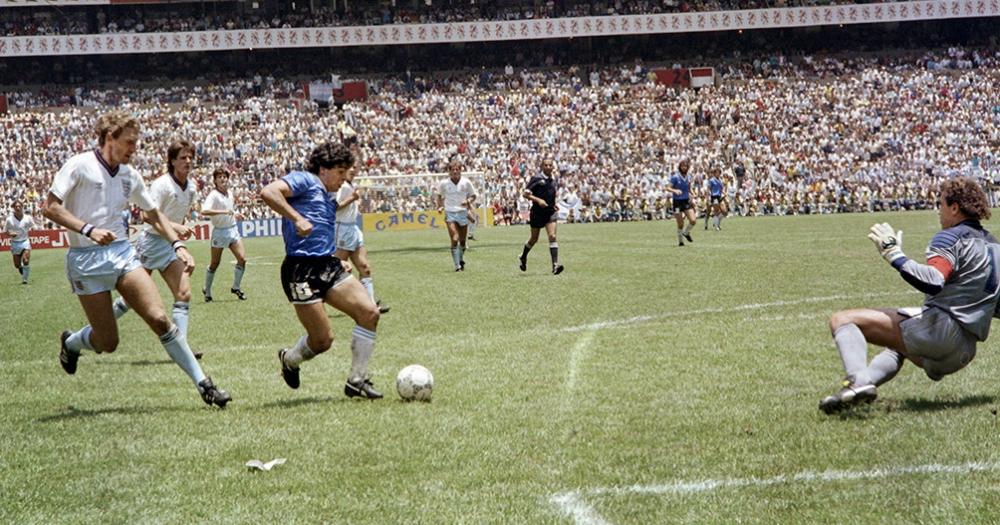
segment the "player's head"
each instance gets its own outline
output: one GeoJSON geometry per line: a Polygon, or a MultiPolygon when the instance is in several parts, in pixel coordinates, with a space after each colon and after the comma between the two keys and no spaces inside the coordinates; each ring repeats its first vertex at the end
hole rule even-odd
{"type": "Polygon", "coordinates": [[[168,149],[167,156],[167,170],[171,175],[184,176],[188,175],[193,164],[195,153],[194,145],[183,139],[173,141],[168,149]]]}
{"type": "Polygon", "coordinates": [[[228,189],[228,182],[230,175],[226,169],[222,168],[216,168],[212,174],[212,179],[215,189],[223,193],[226,193],[228,189]]]}
{"type": "Polygon", "coordinates": [[[942,228],[951,227],[966,219],[984,220],[991,218],[991,212],[987,197],[984,190],[975,180],[965,177],[957,177],[943,182],[940,188],[939,217],[942,228]]]}
{"type": "Polygon", "coordinates": [[[12,205],[12,211],[15,216],[19,216],[22,215],[23,211],[23,206],[21,202],[19,201],[14,201],[12,205]]]}
{"type": "Polygon", "coordinates": [[[452,180],[457,182],[461,177],[463,166],[461,158],[459,154],[454,154],[449,158],[448,167],[448,171],[449,175],[452,180]]]}
{"type": "Polygon", "coordinates": [[[555,162],[552,156],[546,155],[543,159],[541,163],[541,167],[542,171],[546,176],[551,177],[552,174],[555,168],[555,162]]]}
{"type": "Polygon", "coordinates": [[[683,175],[687,175],[690,168],[690,161],[687,159],[682,159],[678,166],[678,171],[683,175]]]}
{"type": "Polygon", "coordinates": [[[105,160],[113,165],[126,164],[130,161],[136,149],[140,131],[140,125],[137,119],[126,112],[115,110],[99,116],[97,120],[95,130],[102,153],[109,154],[105,160]]]}
{"type": "Polygon", "coordinates": [[[307,161],[307,170],[320,178],[328,191],[338,190],[355,163],[355,156],[347,146],[339,142],[328,142],[318,146],[311,152],[307,161]]]}

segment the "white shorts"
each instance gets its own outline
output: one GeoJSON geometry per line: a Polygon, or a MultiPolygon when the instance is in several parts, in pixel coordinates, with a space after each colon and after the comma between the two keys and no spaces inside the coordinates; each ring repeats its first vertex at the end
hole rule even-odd
{"type": "Polygon", "coordinates": [[[120,240],[105,246],[96,246],[81,248],[71,248],[66,255],[67,275],[74,293],[78,295],[91,295],[111,290],[115,288],[119,278],[129,272],[141,268],[141,264],[134,248],[128,241],[120,240]]]}
{"type": "Polygon", "coordinates": [[[19,255],[27,250],[31,250],[30,240],[26,239],[21,241],[15,241],[17,240],[11,242],[11,251],[13,255],[19,255]]]}
{"type": "Polygon", "coordinates": [[[211,237],[211,244],[212,248],[225,248],[240,240],[241,238],[238,227],[234,226],[227,228],[214,228],[211,237]]]}
{"type": "MultiPolygon", "coordinates": [[[[960,324],[944,311],[934,307],[930,307],[922,310],[919,314],[910,316],[899,323],[907,355],[922,358],[925,375],[936,381],[965,367],[976,355],[976,337],[962,328],[960,324]]],[[[900,314],[905,315],[909,313],[901,310],[900,314]]]]}
{"type": "Polygon", "coordinates": [[[365,245],[363,235],[360,229],[356,224],[350,223],[337,223],[336,230],[336,248],[346,250],[352,252],[365,245]]]}
{"type": "Polygon", "coordinates": [[[143,232],[138,239],[136,247],[143,267],[149,270],[165,270],[173,261],[178,260],[175,251],[167,241],[160,236],[147,232],[143,232]]]}
{"type": "Polygon", "coordinates": [[[446,222],[456,223],[460,226],[467,226],[469,221],[468,210],[462,210],[460,211],[446,211],[446,222]]]}

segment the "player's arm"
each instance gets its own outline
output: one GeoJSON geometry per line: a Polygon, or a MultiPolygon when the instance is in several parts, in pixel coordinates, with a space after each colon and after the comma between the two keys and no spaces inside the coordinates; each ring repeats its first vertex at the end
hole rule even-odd
{"type": "Polygon", "coordinates": [[[874,225],[870,231],[869,237],[879,250],[881,254],[900,274],[905,281],[919,291],[926,294],[935,295],[943,289],[944,285],[953,272],[955,264],[954,257],[945,249],[958,240],[952,233],[943,231],[936,234],[930,245],[928,253],[927,264],[921,264],[905,255],[902,250],[902,231],[894,231],[890,225],[884,223],[874,225]]]}
{"type": "Polygon", "coordinates": [[[262,189],[260,194],[263,201],[273,210],[285,218],[291,220],[294,224],[298,235],[303,237],[307,236],[312,232],[313,226],[310,222],[291,206],[287,199],[293,195],[291,188],[285,180],[279,179],[272,182],[262,189]]]}
{"type": "Polygon", "coordinates": [[[443,195],[440,191],[437,196],[437,206],[438,212],[443,212],[444,210],[444,197],[443,195]]]}
{"type": "Polygon", "coordinates": [[[204,206],[201,211],[201,215],[209,217],[217,215],[228,215],[233,214],[233,210],[219,209],[213,209],[214,206],[218,205],[217,200],[212,198],[214,195],[214,193],[209,195],[209,197],[204,204],[204,206]]]}
{"type": "Polygon", "coordinates": [[[358,188],[353,188],[348,195],[347,195],[342,199],[338,199],[337,204],[339,208],[350,204],[358,200],[360,200],[361,196],[358,188]]]}
{"type": "Polygon", "coordinates": [[[58,197],[50,191],[47,196],[43,214],[47,219],[68,229],[78,232],[88,238],[101,245],[107,245],[117,239],[113,232],[101,228],[97,228],[90,224],[86,223],[67,210],[63,204],[63,200],[58,197]]]}
{"type": "Polygon", "coordinates": [[[536,204],[542,207],[547,207],[548,205],[544,200],[534,195],[530,189],[530,187],[526,187],[522,193],[523,197],[535,204],[536,204]]]}

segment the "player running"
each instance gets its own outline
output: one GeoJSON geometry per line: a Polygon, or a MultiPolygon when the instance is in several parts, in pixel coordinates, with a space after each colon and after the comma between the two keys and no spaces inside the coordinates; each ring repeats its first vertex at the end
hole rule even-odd
{"type": "Polygon", "coordinates": [[[225,169],[219,168],[214,171],[212,177],[215,188],[204,201],[201,214],[210,218],[213,228],[211,239],[211,259],[209,267],[206,272],[205,284],[202,290],[205,302],[213,301],[212,286],[216,271],[220,263],[223,250],[228,247],[236,258],[233,283],[230,291],[240,300],[246,300],[246,296],[241,287],[241,282],[244,275],[246,264],[245,249],[238,230],[237,221],[243,219],[242,215],[235,211],[234,200],[228,186],[229,173],[225,169]]]}
{"type": "Polygon", "coordinates": [[[22,285],[28,284],[30,269],[31,246],[29,236],[29,230],[36,228],[32,216],[23,213],[23,206],[21,202],[15,201],[12,206],[12,213],[6,218],[4,229],[11,237],[11,250],[14,266],[21,275],[22,285]]]}
{"type": "Polygon", "coordinates": [[[356,165],[348,171],[343,184],[336,194],[337,203],[336,212],[336,257],[343,261],[351,260],[361,276],[360,281],[369,295],[372,301],[378,305],[380,313],[387,313],[390,308],[375,298],[372,274],[362,231],[357,222],[359,215],[359,209],[358,202],[362,196],[361,189],[353,184],[357,171],[356,165]]]}
{"type": "Polygon", "coordinates": [[[557,215],[558,207],[556,203],[558,189],[558,185],[553,176],[555,168],[554,158],[547,156],[542,160],[541,167],[542,175],[536,175],[531,178],[523,191],[523,196],[533,203],[529,215],[530,237],[524,246],[522,253],[519,257],[519,268],[522,272],[527,270],[527,255],[537,241],[542,227],[547,231],[553,274],[558,275],[564,271],[564,267],[559,261],[557,234],[557,215]]]}
{"type": "Polygon", "coordinates": [[[708,190],[710,206],[706,211],[705,224],[705,229],[708,229],[709,218],[711,217],[714,229],[721,232],[721,222],[723,215],[723,205],[725,185],[719,177],[721,171],[714,167],[710,173],[711,175],[706,184],[708,190]]]}
{"type": "Polygon", "coordinates": [[[864,309],[840,311],[830,317],[830,327],[846,372],[842,390],[821,400],[818,408],[829,414],[861,402],[872,402],[877,396],[877,387],[892,379],[907,359],[922,369],[934,382],[965,367],[976,356],[976,343],[987,340],[992,317],[996,317],[1000,285],[997,262],[1000,257],[1000,243],[979,223],[991,215],[985,192],[973,179],[961,177],[944,181],[940,187],[939,218],[942,229],[932,238],[926,252],[928,264],[921,264],[905,256],[902,250],[902,231],[896,232],[887,224],[875,224],[868,235],[885,260],[895,268],[906,282],[927,296],[921,309],[864,309]],[[867,347],[869,343],[887,348],[867,363],[867,347]]]}
{"type": "Polygon", "coordinates": [[[163,215],[159,213],[139,173],[128,165],[135,151],[140,133],[140,124],[135,118],[121,111],[113,111],[98,117],[96,129],[99,147],[70,158],[56,175],[46,199],[45,217],[69,229],[70,249],[67,254],[67,274],[73,291],[78,297],[90,324],[75,332],[64,331],[61,337],[60,363],[66,374],[75,374],[82,349],[103,353],[115,352],[119,341],[118,329],[113,310],[110,290],[115,288],[157,335],[168,354],[191,378],[205,403],[225,407],[231,398],[229,394],[217,388],[203,372],[180,331],[166,315],[157,287],[146,271],[138,271],[141,265],[133,247],[126,239],[120,215],[130,201],[140,207],[146,219],[167,242],[187,272],[193,270],[194,262],[186,247],[163,215]]]}
{"type": "MultiPolygon", "coordinates": [[[[196,186],[189,178],[193,165],[195,150],[194,145],[185,140],[177,140],[169,146],[167,154],[167,174],[160,176],[150,185],[150,195],[155,205],[181,241],[191,238],[192,230],[183,224],[190,213],[196,197],[196,186]]],[[[190,273],[185,270],[185,265],[178,258],[168,242],[160,235],[152,224],[147,224],[137,241],[137,249],[142,265],[149,274],[158,271],[170,289],[174,299],[172,307],[172,318],[182,337],[187,340],[188,336],[189,314],[191,294],[190,273]]],[[[119,318],[129,311],[129,307],[121,296],[113,302],[115,317],[119,318]]],[[[194,356],[199,360],[203,355],[195,351],[194,356]]]]}
{"type": "Polygon", "coordinates": [[[324,307],[324,302],[348,315],[356,322],[351,342],[352,360],[351,369],[344,391],[348,397],[383,398],[382,394],[375,389],[368,375],[368,364],[374,351],[377,325],[380,317],[379,310],[362,285],[352,277],[349,264],[335,257],[336,209],[330,193],[338,191],[354,164],[353,154],[344,144],[326,143],[313,150],[307,162],[307,172],[294,171],[266,186],[261,193],[262,200],[283,217],[283,233],[286,255],[281,267],[282,287],[307,334],[300,337],[293,347],[280,350],[278,355],[284,380],[289,387],[295,389],[300,386],[300,367],[302,363],[329,349],[332,343],[331,326],[324,307]]]}
{"type": "Polygon", "coordinates": [[[476,199],[476,192],[471,182],[462,175],[462,164],[457,154],[451,157],[448,166],[449,177],[440,182],[438,188],[438,211],[445,213],[445,219],[450,239],[452,256],[456,272],[465,270],[464,254],[466,247],[469,219],[468,213],[476,199]]]}
{"type": "Polygon", "coordinates": [[[677,228],[678,246],[685,246],[684,239],[689,242],[693,242],[690,232],[696,223],[696,216],[695,211],[690,201],[690,180],[688,173],[690,166],[689,160],[683,159],[678,166],[678,172],[671,176],[668,183],[667,190],[673,194],[672,201],[677,228]],[[685,216],[689,221],[685,228],[684,221],[685,216]]]}

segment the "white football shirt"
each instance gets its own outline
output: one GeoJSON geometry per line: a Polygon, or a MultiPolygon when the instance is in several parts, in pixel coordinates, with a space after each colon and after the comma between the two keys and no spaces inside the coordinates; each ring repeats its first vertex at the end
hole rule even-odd
{"type": "Polygon", "coordinates": [[[12,214],[8,216],[5,225],[5,231],[11,235],[11,240],[21,242],[27,240],[29,230],[35,227],[31,214],[24,213],[21,220],[19,220],[12,214]]]}
{"type": "MultiPolygon", "coordinates": [[[[181,188],[173,177],[168,173],[157,178],[150,186],[150,194],[157,207],[171,222],[182,224],[188,215],[195,200],[196,194],[194,181],[188,180],[185,188],[181,188]]],[[[151,234],[159,235],[152,225],[146,224],[145,231],[151,234]]]]}
{"type": "Polygon", "coordinates": [[[463,176],[456,185],[449,177],[443,180],[439,185],[438,190],[440,195],[444,196],[444,206],[446,212],[451,212],[466,211],[465,201],[471,196],[475,195],[475,190],[470,181],[463,176]]]}
{"type": "MultiPolygon", "coordinates": [[[[338,206],[336,212],[336,223],[355,224],[358,214],[358,201],[356,200],[345,206],[338,206]]],[[[337,202],[347,199],[354,191],[354,186],[345,181],[342,185],[337,194],[337,202]]]]}
{"type": "MultiPolygon", "coordinates": [[[[231,190],[224,194],[216,190],[212,190],[203,203],[202,210],[227,211],[234,211],[234,201],[231,190]]],[[[236,225],[235,217],[231,214],[223,215],[211,215],[210,219],[214,228],[229,228],[236,225]]]]}
{"type": "MultiPolygon", "coordinates": [[[[89,151],[70,158],[57,173],[49,190],[56,197],[62,200],[64,207],[77,218],[98,228],[112,231],[118,240],[127,240],[128,236],[121,219],[121,212],[129,208],[129,203],[137,204],[144,211],[153,210],[155,206],[144,182],[138,172],[128,165],[119,165],[116,173],[113,177],[94,151],[89,151]]],[[[89,247],[97,245],[94,241],[74,231],[69,231],[70,247],[89,247]]]]}

